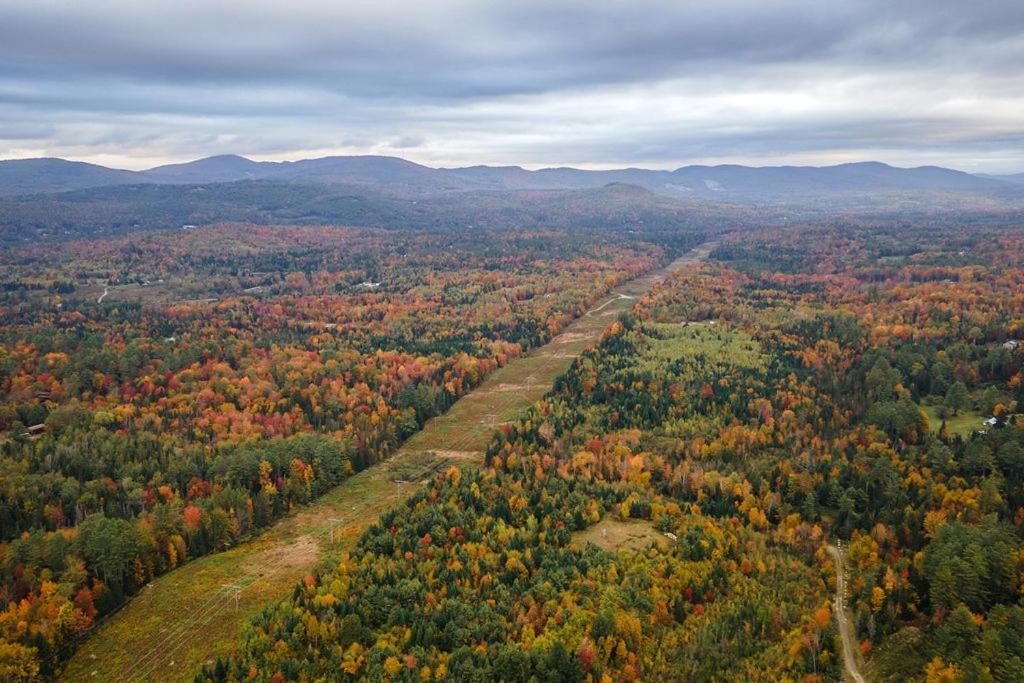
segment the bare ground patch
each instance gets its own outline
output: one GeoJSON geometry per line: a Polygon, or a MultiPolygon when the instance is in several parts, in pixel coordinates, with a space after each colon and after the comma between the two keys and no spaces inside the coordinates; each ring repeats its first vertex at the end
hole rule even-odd
{"type": "Polygon", "coordinates": [[[594,334],[590,333],[572,332],[564,332],[553,339],[551,343],[560,345],[583,341],[589,341],[594,338],[594,334]]]}
{"type": "Polygon", "coordinates": [[[292,573],[296,568],[307,567],[315,563],[319,556],[319,546],[315,538],[309,535],[299,536],[291,545],[273,546],[262,552],[246,560],[242,565],[242,570],[251,574],[262,574],[269,567],[273,568],[274,573],[285,572],[292,573]]]}
{"type": "Polygon", "coordinates": [[[541,388],[548,389],[548,385],[536,383],[526,383],[520,384],[503,382],[493,387],[486,388],[486,391],[495,393],[517,391],[529,390],[541,388]]]}
{"type": "Polygon", "coordinates": [[[576,359],[579,355],[578,353],[564,352],[551,352],[549,353],[539,354],[545,357],[556,359],[576,359]]]}
{"type": "Polygon", "coordinates": [[[439,457],[457,460],[469,460],[476,461],[482,458],[483,453],[476,451],[442,450],[433,450],[432,453],[439,457]]]}

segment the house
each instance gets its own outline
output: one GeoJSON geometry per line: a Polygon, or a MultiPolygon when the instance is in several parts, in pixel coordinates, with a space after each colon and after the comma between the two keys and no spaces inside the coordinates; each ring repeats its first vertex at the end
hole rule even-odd
{"type": "Polygon", "coordinates": [[[42,434],[45,430],[45,424],[40,423],[27,427],[26,434],[30,436],[34,436],[42,434]]]}
{"type": "Polygon", "coordinates": [[[1003,348],[1013,351],[1017,349],[1020,345],[1022,341],[1014,339],[1008,341],[1003,344],[1003,348]]]}

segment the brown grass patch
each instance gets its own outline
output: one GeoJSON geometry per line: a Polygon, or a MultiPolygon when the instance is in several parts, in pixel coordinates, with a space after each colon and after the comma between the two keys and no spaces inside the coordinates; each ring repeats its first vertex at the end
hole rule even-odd
{"type": "Polygon", "coordinates": [[[541,388],[547,389],[549,385],[534,383],[526,383],[520,384],[503,382],[493,387],[489,387],[485,390],[492,392],[503,392],[520,391],[541,388]]]}
{"type": "Polygon", "coordinates": [[[471,460],[475,461],[481,459],[484,453],[477,451],[440,450],[434,450],[430,452],[439,457],[458,460],[471,460]]]}
{"type": "Polygon", "coordinates": [[[625,550],[633,552],[644,549],[652,543],[656,543],[660,545],[668,545],[670,540],[651,526],[649,522],[641,520],[619,520],[610,518],[605,519],[583,531],[574,534],[574,540],[578,542],[591,542],[606,550],[613,551],[625,550]]]}
{"type": "Polygon", "coordinates": [[[553,339],[551,343],[560,345],[583,341],[592,341],[596,336],[592,333],[586,332],[564,332],[553,339]]]}
{"type": "Polygon", "coordinates": [[[316,540],[307,534],[297,538],[294,542],[287,545],[272,546],[263,551],[245,560],[240,568],[246,573],[262,575],[266,567],[273,567],[273,573],[293,573],[298,568],[305,568],[313,564],[319,558],[319,546],[316,540]]]}

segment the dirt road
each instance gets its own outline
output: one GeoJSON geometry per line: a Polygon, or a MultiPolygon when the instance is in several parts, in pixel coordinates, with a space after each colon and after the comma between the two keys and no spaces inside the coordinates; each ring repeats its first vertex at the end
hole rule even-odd
{"type": "Polygon", "coordinates": [[[846,584],[845,569],[842,554],[839,548],[828,544],[827,549],[834,562],[836,570],[836,592],[834,600],[834,611],[843,645],[843,654],[844,670],[847,676],[856,683],[866,683],[866,679],[859,669],[855,654],[855,641],[853,637],[851,624],[845,609],[845,598],[846,584]]]}

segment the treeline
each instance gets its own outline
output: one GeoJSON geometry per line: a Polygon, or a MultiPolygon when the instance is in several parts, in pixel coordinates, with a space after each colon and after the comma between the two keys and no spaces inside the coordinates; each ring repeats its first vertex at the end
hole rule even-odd
{"type": "Polygon", "coordinates": [[[75,498],[76,480],[66,477],[55,506],[44,497],[37,499],[52,518],[62,516],[61,503],[75,507],[82,520],[75,526],[58,525],[58,531],[29,530],[0,547],[0,563],[5,609],[0,615],[0,634],[4,641],[3,671],[8,680],[50,675],[96,620],[113,611],[153,578],[192,558],[230,546],[243,537],[273,522],[296,504],[306,503],[354,472],[349,446],[326,436],[302,435],[254,445],[223,447],[211,461],[207,472],[196,471],[181,485],[182,471],[162,485],[135,485],[123,493],[111,478],[90,480],[82,494],[75,498]],[[81,509],[91,503],[94,509],[81,509]]]}

